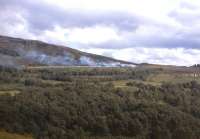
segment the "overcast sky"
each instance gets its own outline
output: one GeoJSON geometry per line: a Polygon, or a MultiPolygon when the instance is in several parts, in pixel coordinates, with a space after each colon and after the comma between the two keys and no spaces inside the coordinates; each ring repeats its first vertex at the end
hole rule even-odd
{"type": "Polygon", "coordinates": [[[200,63],[200,0],[0,0],[0,34],[9,36],[41,40],[51,43],[64,45],[70,47],[84,51],[107,56],[138,63],[153,63],[162,64],[185,65],[191,65],[196,63],[200,63]]]}

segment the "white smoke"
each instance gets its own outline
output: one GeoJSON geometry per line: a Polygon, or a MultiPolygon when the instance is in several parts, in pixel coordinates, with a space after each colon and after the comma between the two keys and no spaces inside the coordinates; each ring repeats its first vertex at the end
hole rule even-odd
{"type": "Polygon", "coordinates": [[[23,56],[27,59],[29,59],[42,64],[51,65],[73,65],[71,64],[77,65],[77,61],[75,60],[74,60],[73,56],[70,55],[66,53],[64,55],[60,56],[52,56],[39,52],[34,51],[30,51],[28,52],[23,56]]]}
{"type": "Polygon", "coordinates": [[[86,56],[82,56],[80,59],[81,66],[82,65],[92,66],[99,67],[135,67],[135,65],[133,64],[123,64],[119,62],[107,61],[105,61],[95,60],[91,58],[86,56]]]}
{"type": "Polygon", "coordinates": [[[74,55],[70,53],[65,52],[61,55],[52,55],[46,54],[40,51],[32,50],[30,50],[26,51],[22,49],[18,49],[18,53],[24,58],[28,60],[30,60],[37,63],[47,65],[52,65],[69,66],[84,66],[101,67],[135,67],[135,65],[131,64],[126,64],[118,62],[117,62],[110,60],[104,60],[92,58],[88,56],[80,56],[79,60],[78,58],[77,60],[74,55]]]}
{"type": "Polygon", "coordinates": [[[83,56],[81,56],[79,60],[80,60],[80,64],[82,65],[91,66],[97,66],[97,64],[94,60],[89,57],[83,56]]]}

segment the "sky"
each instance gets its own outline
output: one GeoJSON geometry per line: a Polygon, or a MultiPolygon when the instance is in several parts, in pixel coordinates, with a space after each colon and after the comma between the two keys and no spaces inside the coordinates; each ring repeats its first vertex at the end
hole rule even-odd
{"type": "Polygon", "coordinates": [[[189,66],[200,62],[200,0],[0,0],[0,34],[3,35],[28,39],[41,40],[50,43],[66,46],[88,52],[102,55],[137,63],[148,63],[172,65],[184,65],[189,66]]]}

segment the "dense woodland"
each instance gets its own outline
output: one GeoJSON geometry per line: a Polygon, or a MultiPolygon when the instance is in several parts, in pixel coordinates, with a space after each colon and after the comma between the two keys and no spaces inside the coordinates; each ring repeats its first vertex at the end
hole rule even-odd
{"type": "Polygon", "coordinates": [[[198,81],[176,82],[163,82],[155,85],[147,82],[148,77],[157,75],[165,71],[161,69],[147,70],[127,68],[78,68],[56,69],[14,69],[0,67],[0,128],[8,132],[22,134],[30,134],[36,139],[61,139],[92,138],[99,137],[99,139],[108,137],[113,138],[121,137],[135,139],[200,139],[200,85],[198,81]],[[116,86],[116,81],[127,80],[125,87],[120,87],[116,86]]]}

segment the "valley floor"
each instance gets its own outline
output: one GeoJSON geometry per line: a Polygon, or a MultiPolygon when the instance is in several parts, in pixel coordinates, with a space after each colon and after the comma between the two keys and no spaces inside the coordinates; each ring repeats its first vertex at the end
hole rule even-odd
{"type": "Polygon", "coordinates": [[[76,139],[80,138],[89,139],[200,139],[200,78],[196,69],[171,67],[143,67],[133,68],[111,68],[79,67],[57,68],[45,67],[21,69],[13,69],[0,67],[0,127],[3,131],[0,132],[0,139],[70,139],[76,139]],[[24,134],[33,136],[23,136],[24,134]]]}

